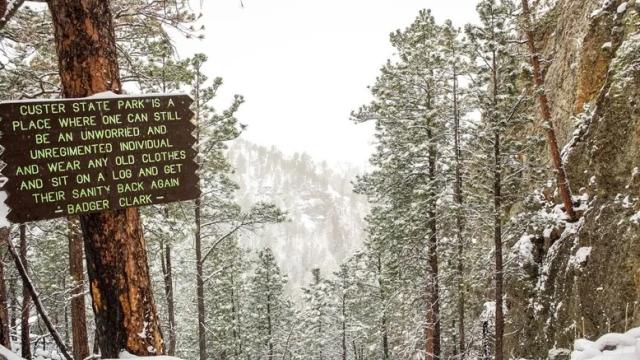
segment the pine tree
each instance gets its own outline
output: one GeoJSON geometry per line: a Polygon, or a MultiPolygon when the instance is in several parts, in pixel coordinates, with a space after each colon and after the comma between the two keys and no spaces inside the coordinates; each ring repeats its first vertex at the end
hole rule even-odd
{"type": "Polygon", "coordinates": [[[248,313],[251,308],[248,304],[248,291],[249,287],[248,280],[251,264],[249,252],[238,245],[236,237],[223,243],[213,252],[205,268],[209,275],[204,278],[207,290],[205,295],[206,299],[208,335],[212,357],[217,358],[242,359],[248,355],[248,344],[252,338],[251,333],[252,329],[249,324],[248,313]]]}
{"type": "Polygon", "coordinates": [[[332,318],[331,312],[334,310],[331,305],[331,287],[329,282],[321,277],[320,269],[317,268],[312,270],[313,280],[306,288],[303,288],[303,300],[305,305],[302,317],[304,321],[303,328],[303,335],[304,341],[301,347],[303,352],[300,357],[315,360],[326,360],[331,359],[332,347],[331,337],[332,333],[330,318],[332,318]]]}
{"type": "MultiPolygon", "coordinates": [[[[422,280],[425,311],[424,316],[424,352],[427,359],[439,359],[441,354],[440,292],[438,258],[438,228],[439,216],[438,201],[443,195],[445,174],[441,168],[442,145],[446,143],[448,135],[443,107],[448,105],[441,87],[446,75],[444,54],[441,47],[440,28],[428,11],[421,11],[413,24],[403,31],[398,31],[391,36],[391,41],[400,56],[397,64],[387,63],[372,91],[376,99],[371,105],[362,108],[354,117],[359,121],[376,120],[377,126],[378,150],[370,162],[378,169],[361,180],[361,192],[369,194],[375,204],[372,214],[377,221],[368,220],[372,227],[384,232],[379,237],[388,241],[389,236],[398,239],[398,245],[404,248],[386,250],[399,257],[406,256],[405,251],[416,249],[416,242],[425,246],[424,264],[420,265],[420,256],[414,253],[408,258],[419,260],[412,265],[424,267],[422,280]]],[[[375,234],[378,230],[370,229],[370,233],[375,234]]],[[[416,269],[413,274],[423,272],[416,269]]]]}
{"type": "Polygon", "coordinates": [[[522,175],[526,170],[526,165],[520,159],[519,154],[536,143],[536,139],[521,136],[530,121],[524,110],[524,103],[528,100],[525,93],[520,91],[519,80],[521,69],[521,62],[514,39],[515,15],[515,5],[509,0],[482,0],[477,7],[481,23],[477,26],[467,25],[466,32],[469,42],[469,50],[476,66],[473,72],[473,82],[472,93],[476,106],[480,109],[481,119],[474,125],[472,145],[469,151],[474,154],[474,177],[477,197],[473,200],[480,218],[474,220],[479,230],[484,227],[479,224],[486,223],[491,218],[492,229],[483,228],[484,235],[492,238],[494,263],[492,276],[494,289],[493,308],[494,353],[497,360],[503,359],[504,326],[505,328],[503,281],[504,277],[503,252],[506,237],[505,225],[511,208],[518,199],[524,185],[522,175]]]}
{"type": "Polygon", "coordinates": [[[254,270],[250,280],[250,287],[247,304],[251,337],[248,354],[252,358],[272,360],[284,358],[289,355],[286,352],[286,340],[290,330],[292,313],[290,309],[291,305],[285,297],[284,290],[287,281],[286,276],[282,275],[271,249],[267,248],[258,252],[254,270]]]}
{"type": "Polygon", "coordinates": [[[225,156],[226,142],[237,138],[244,126],[238,123],[235,115],[243,100],[242,96],[235,96],[230,108],[218,113],[212,103],[223,79],[215,78],[212,85],[207,86],[207,78],[203,72],[203,66],[207,58],[202,54],[198,54],[190,61],[193,74],[192,96],[194,100],[193,109],[196,121],[197,157],[202,195],[194,203],[196,275],[196,298],[198,314],[199,359],[203,360],[207,359],[206,316],[204,285],[204,268],[206,260],[222,242],[230,239],[242,230],[255,229],[265,224],[282,222],[286,215],[273,204],[259,203],[247,211],[243,211],[235,201],[232,195],[238,186],[230,179],[232,168],[225,156]]]}

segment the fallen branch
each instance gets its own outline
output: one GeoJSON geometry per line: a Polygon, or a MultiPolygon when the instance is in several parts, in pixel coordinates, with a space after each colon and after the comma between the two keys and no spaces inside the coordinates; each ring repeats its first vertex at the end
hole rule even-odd
{"type": "Polygon", "coordinates": [[[11,241],[10,237],[6,237],[7,247],[14,260],[17,269],[24,285],[32,296],[36,309],[46,326],[64,358],[68,360],[74,360],[70,355],[66,346],[62,340],[59,334],[51,322],[49,317],[41,302],[38,294],[31,280],[26,272],[25,268],[11,241]]]}

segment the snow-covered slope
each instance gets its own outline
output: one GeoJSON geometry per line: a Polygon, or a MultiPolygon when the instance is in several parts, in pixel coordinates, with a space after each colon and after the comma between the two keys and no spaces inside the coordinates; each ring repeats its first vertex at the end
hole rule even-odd
{"type": "Polygon", "coordinates": [[[243,238],[244,245],[254,248],[268,246],[273,249],[282,269],[289,277],[291,289],[297,289],[310,281],[312,268],[321,268],[322,273],[326,274],[337,269],[337,265],[346,257],[352,254],[362,242],[363,234],[363,219],[368,210],[366,199],[353,193],[351,183],[359,171],[355,168],[347,165],[330,166],[325,163],[317,163],[306,154],[295,154],[289,157],[274,148],[265,148],[239,139],[230,146],[229,155],[230,160],[237,170],[235,178],[241,188],[237,195],[241,205],[246,206],[257,201],[269,201],[275,203],[288,213],[290,221],[284,224],[272,225],[256,234],[243,238]]]}

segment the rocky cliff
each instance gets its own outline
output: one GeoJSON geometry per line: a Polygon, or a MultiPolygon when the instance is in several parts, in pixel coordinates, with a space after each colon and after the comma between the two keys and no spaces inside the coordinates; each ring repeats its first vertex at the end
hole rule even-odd
{"type": "Polygon", "coordinates": [[[543,359],[565,359],[575,338],[596,336],[608,332],[622,332],[640,324],[640,1],[559,0],[540,15],[538,33],[546,64],[546,90],[553,105],[553,117],[561,143],[566,144],[563,154],[574,195],[580,196],[583,215],[579,222],[572,224],[558,222],[541,233],[526,234],[514,247],[512,257],[522,256],[522,249],[531,252],[525,261],[513,261],[508,277],[512,291],[506,296],[510,314],[508,350],[512,358],[543,359]]]}

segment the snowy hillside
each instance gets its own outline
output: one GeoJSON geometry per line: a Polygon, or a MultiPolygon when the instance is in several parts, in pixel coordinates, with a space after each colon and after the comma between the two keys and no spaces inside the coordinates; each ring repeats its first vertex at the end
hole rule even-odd
{"type": "Polygon", "coordinates": [[[361,245],[363,237],[363,219],[368,210],[366,199],[362,196],[353,193],[351,182],[359,172],[351,166],[330,166],[325,163],[318,163],[305,154],[300,155],[286,156],[276,149],[258,146],[239,139],[231,145],[229,153],[230,160],[237,170],[236,180],[240,186],[238,198],[241,205],[246,206],[257,201],[269,201],[274,202],[289,214],[290,222],[271,226],[243,240],[244,244],[252,248],[270,246],[275,253],[283,272],[289,275],[289,289],[297,289],[310,281],[312,268],[320,268],[325,275],[335,271],[343,259],[351,254],[361,245]]]}

